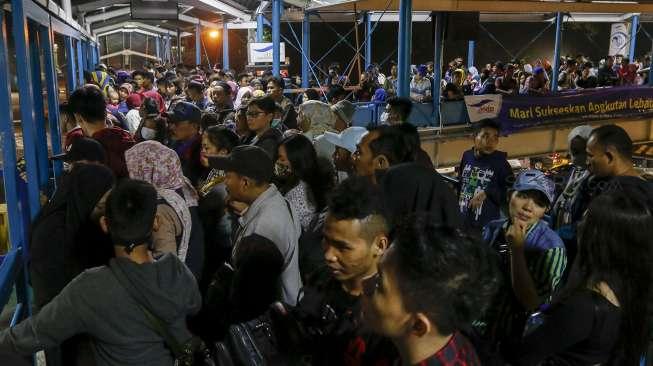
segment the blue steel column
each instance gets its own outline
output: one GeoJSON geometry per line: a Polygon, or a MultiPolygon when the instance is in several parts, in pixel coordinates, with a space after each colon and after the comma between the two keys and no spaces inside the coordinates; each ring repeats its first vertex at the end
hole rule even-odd
{"type": "Polygon", "coordinates": [[[372,62],[372,29],[371,14],[368,12],[364,12],[365,35],[365,68],[368,68],[372,62]]]}
{"type": "Polygon", "coordinates": [[[86,82],[84,78],[84,66],[82,52],[82,41],[78,40],[76,45],[77,63],[76,62],[79,84],[82,85],[86,82]]]}
{"type": "Polygon", "coordinates": [[[262,13],[258,13],[260,14],[257,14],[257,21],[256,42],[258,43],[263,42],[264,24],[264,17],[262,13]]]}
{"type": "Polygon", "coordinates": [[[69,95],[74,91],[77,86],[77,74],[75,68],[75,51],[73,45],[72,38],[69,36],[64,36],[65,51],[66,57],[66,74],[67,78],[66,82],[68,95],[69,95]]]}
{"type": "Polygon", "coordinates": [[[633,63],[636,56],[636,49],[637,31],[639,24],[639,14],[638,16],[637,14],[632,16],[631,24],[630,47],[629,52],[629,56],[631,63],[633,63]]]}
{"type": "MultiPolygon", "coordinates": [[[[0,144],[0,148],[2,152],[2,162],[4,167],[15,167],[17,161],[15,135],[13,125],[10,82],[8,76],[9,71],[7,41],[7,36],[5,20],[5,11],[0,8],[0,144]]],[[[9,242],[13,245],[18,245],[24,242],[24,230],[18,193],[17,184],[19,178],[16,169],[3,169],[2,176],[4,184],[5,198],[7,206],[9,229],[9,242]]]]}
{"type": "Polygon", "coordinates": [[[22,0],[11,0],[12,10],[12,24],[16,58],[16,74],[18,82],[20,113],[21,123],[23,134],[24,155],[26,163],[28,204],[30,219],[35,218],[39,211],[40,207],[40,201],[38,183],[38,169],[36,141],[36,126],[34,112],[34,99],[31,80],[32,78],[29,61],[30,57],[28,45],[28,24],[25,15],[22,0]]]}
{"type": "Polygon", "coordinates": [[[469,42],[468,40],[468,45],[467,64],[468,68],[474,66],[475,58],[475,41],[471,40],[469,42]]]}
{"type": "Polygon", "coordinates": [[[410,74],[411,52],[412,28],[412,0],[400,0],[399,17],[398,63],[398,91],[397,95],[401,97],[408,97],[410,89],[410,74]]]}
{"type": "Polygon", "coordinates": [[[301,77],[302,81],[302,88],[308,88],[310,84],[309,85],[310,73],[310,12],[305,12],[303,21],[302,26],[302,69],[301,77]]]}
{"type": "Polygon", "coordinates": [[[196,26],[195,33],[195,55],[196,65],[200,65],[201,63],[201,30],[199,22],[196,26]]]}
{"type": "Polygon", "coordinates": [[[440,109],[440,103],[442,72],[443,45],[444,15],[442,12],[438,12],[432,15],[432,21],[435,21],[435,30],[434,53],[434,71],[433,94],[432,92],[433,100],[433,106],[434,126],[441,126],[440,109]]]}
{"type": "MultiPolygon", "coordinates": [[[[44,72],[46,80],[48,108],[48,116],[50,135],[50,139],[53,156],[62,153],[60,124],[59,117],[59,110],[58,87],[52,47],[54,42],[52,33],[48,27],[40,27],[40,38],[42,47],[44,54],[44,72]]],[[[55,179],[61,174],[63,166],[62,161],[56,160],[53,162],[55,179]]],[[[95,48],[94,55],[98,50],[95,48]]]]}
{"type": "Polygon", "coordinates": [[[559,12],[556,15],[555,43],[553,69],[551,84],[551,92],[557,92],[558,88],[558,80],[560,64],[560,55],[562,40],[562,32],[563,14],[559,12]]]}
{"type": "Polygon", "coordinates": [[[223,17],[223,70],[227,70],[230,68],[229,51],[229,38],[228,25],[227,21],[223,17]]]}
{"type": "Polygon", "coordinates": [[[280,66],[281,62],[280,57],[280,29],[281,25],[280,22],[282,11],[282,0],[272,0],[272,32],[273,54],[273,60],[272,71],[274,76],[279,78],[280,74],[280,66]]]}
{"type": "Polygon", "coordinates": [[[38,186],[42,189],[46,189],[49,177],[49,166],[47,146],[47,138],[45,126],[45,114],[43,96],[43,90],[41,78],[40,47],[39,36],[39,26],[35,24],[28,26],[29,32],[29,49],[32,78],[31,78],[34,97],[32,108],[34,112],[35,131],[37,155],[39,174],[38,186]]]}

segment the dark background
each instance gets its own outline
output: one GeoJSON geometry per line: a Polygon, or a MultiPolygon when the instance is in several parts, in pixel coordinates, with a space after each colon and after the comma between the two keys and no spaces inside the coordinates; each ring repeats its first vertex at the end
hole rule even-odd
{"type": "MultiPolygon", "coordinates": [[[[547,27],[548,23],[483,23],[482,25],[509,51],[514,55],[524,48],[518,57],[530,62],[542,57],[552,61],[555,36],[555,25],[550,26],[537,40],[530,44],[533,39],[547,27]]],[[[596,63],[608,53],[611,23],[581,23],[567,22],[564,26],[562,49],[562,55],[571,55],[584,54],[596,63]]],[[[353,23],[332,23],[312,22],[311,27],[311,61],[316,62],[338,41],[339,37],[332,29],[344,35],[353,27],[353,23]]],[[[398,23],[382,22],[373,32],[372,54],[373,62],[379,63],[385,60],[396,60],[398,23]]],[[[419,64],[433,60],[434,47],[431,23],[417,22],[413,24],[412,51],[412,63],[419,64]]],[[[475,63],[477,67],[499,60],[507,61],[513,58],[506,52],[481,28],[476,42],[475,63]]],[[[247,30],[231,30],[229,35],[230,47],[230,66],[238,72],[244,69],[247,59],[247,30]]],[[[342,42],[319,64],[324,70],[331,62],[339,62],[344,70],[354,56],[354,50],[342,42]]],[[[444,49],[444,64],[457,57],[462,57],[467,63],[467,41],[446,41],[444,49]]],[[[212,63],[222,60],[222,38],[214,39],[203,36],[203,41],[212,63]]],[[[301,55],[290,45],[286,43],[286,56],[290,58],[290,75],[297,75],[301,73],[301,55]]],[[[650,54],[653,44],[644,31],[640,30],[637,37],[637,55],[650,54]]],[[[187,46],[184,61],[190,64],[194,64],[194,37],[187,37],[187,46]]],[[[299,47],[291,31],[288,23],[282,23],[282,35],[299,47]]],[[[301,43],[301,23],[291,23],[295,33],[301,43]]],[[[359,38],[361,45],[364,40],[364,29],[359,25],[359,38]]],[[[390,62],[386,61],[382,66],[382,72],[389,73],[390,62]]],[[[653,34],[653,25],[644,24],[644,28],[649,34],[653,34]]],[[[355,46],[355,37],[353,31],[347,38],[351,44],[355,46]]],[[[357,68],[353,67],[352,80],[357,73],[357,68]]]]}

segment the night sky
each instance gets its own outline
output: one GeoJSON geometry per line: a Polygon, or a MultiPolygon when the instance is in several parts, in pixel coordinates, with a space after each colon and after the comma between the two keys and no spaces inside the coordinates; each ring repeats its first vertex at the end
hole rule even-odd
{"type": "MultiPolygon", "coordinates": [[[[548,23],[484,23],[483,26],[514,55],[524,48],[519,57],[529,62],[538,58],[552,59],[555,33],[555,27],[551,26],[534,42],[528,46],[532,39],[546,27],[548,23]]],[[[608,53],[611,23],[566,23],[563,35],[562,55],[584,54],[596,62],[608,53]]],[[[353,23],[332,23],[328,25],[320,22],[313,22],[311,26],[311,60],[315,62],[338,41],[338,36],[331,28],[344,35],[353,27],[353,23]]],[[[383,22],[377,27],[373,34],[373,61],[378,63],[386,59],[396,60],[397,41],[398,23],[383,22]]],[[[419,64],[433,60],[434,49],[431,23],[413,23],[413,36],[412,63],[419,64]]],[[[476,45],[476,66],[499,60],[506,61],[512,59],[488,34],[481,30],[476,45]]],[[[230,33],[230,65],[239,72],[247,61],[246,43],[248,34],[245,30],[232,31],[230,33]]],[[[350,62],[354,54],[354,50],[342,42],[337,48],[320,63],[324,69],[332,62],[339,62],[343,68],[350,62]]],[[[467,41],[450,41],[445,43],[444,58],[445,63],[458,56],[467,59],[467,41]]],[[[301,58],[297,51],[287,44],[285,53],[291,60],[290,75],[300,74],[301,58]]],[[[221,57],[222,48],[220,40],[205,39],[205,45],[212,62],[221,57]]],[[[653,41],[641,30],[638,34],[637,54],[642,55],[651,51],[653,41]]],[[[282,23],[282,34],[290,40],[295,41],[288,23],[282,23]]],[[[296,35],[301,38],[301,23],[292,23],[296,35]]],[[[194,53],[186,52],[185,61],[192,64],[194,60],[194,53]]],[[[360,43],[365,39],[363,27],[359,26],[360,43]]],[[[646,31],[653,35],[653,25],[645,24],[646,31]]],[[[389,72],[389,62],[382,65],[382,72],[389,72]]],[[[356,44],[353,31],[348,38],[352,45],[356,44]]],[[[188,37],[187,42],[194,47],[194,39],[188,37]]],[[[352,76],[358,72],[355,68],[352,76]]]]}

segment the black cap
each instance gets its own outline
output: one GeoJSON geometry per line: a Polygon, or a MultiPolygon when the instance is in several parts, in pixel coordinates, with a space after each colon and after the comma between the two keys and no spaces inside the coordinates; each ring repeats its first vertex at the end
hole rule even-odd
{"type": "Polygon", "coordinates": [[[201,119],[202,112],[197,106],[188,102],[183,101],[176,103],[172,111],[168,113],[168,120],[174,123],[186,121],[190,121],[192,123],[199,124],[201,119]]]}
{"type": "Polygon", "coordinates": [[[80,137],[75,139],[74,139],[66,153],[55,155],[50,158],[53,160],[62,160],[66,162],[73,162],[85,160],[96,162],[106,163],[106,152],[102,145],[97,141],[93,139],[85,137],[80,137]]]}
{"type": "Polygon", "coordinates": [[[250,178],[260,182],[269,182],[273,174],[273,163],[269,155],[261,147],[246,145],[235,147],[229,155],[222,157],[209,157],[209,165],[213,168],[226,171],[230,171],[250,178]]]}

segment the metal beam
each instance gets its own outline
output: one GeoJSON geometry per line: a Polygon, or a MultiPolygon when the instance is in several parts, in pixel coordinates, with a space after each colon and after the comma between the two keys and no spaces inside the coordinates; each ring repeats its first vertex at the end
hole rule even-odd
{"type": "Polygon", "coordinates": [[[139,22],[127,21],[95,29],[94,33],[99,36],[100,34],[115,30],[124,28],[141,29],[147,30],[155,33],[171,35],[175,35],[177,34],[176,30],[166,29],[168,28],[159,27],[139,22]]]}
{"type": "MultiPolygon", "coordinates": [[[[571,13],[575,12],[584,13],[629,13],[653,13],[653,4],[633,1],[607,2],[580,2],[513,0],[431,0],[414,0],[413,11],[446,11],[519,13],[558,12],[571,13]]],[[[385,10],[388,0],[359,0],[342,2],[335,4],[328,4],[316,2],[317,6],[312,6],[307,10],[332,11],[353,11],[355,6],[360,11],[380,11],[385,10]]],[[[399,1],[391,1],[389,9],[395,11],[399,9],[399,1]]]]}
{"type": "Polygon", "coordinates": [[[410,76],[411,54],[412,28],[412,0],[400,0],[400,13],[398,45],[398,78],[397,95],[401,97],[408,97],[410,93],[410,76]]]}
{"type": "Polygon", "coordinates": [[[114,18],[127,15],[131,15],[131,7],[123,8],[111,11],[89,16],[85,18],[87,24],[91,24],[101,21],[105,21],[114,18]]]}
{"type": "Polygon", "coordinates": [[[255,13],[257,16],[263,13],[267,8],[270,4],[270,1],[261,1],[259,5],[255,11],[255,13]]]}
{"type": "Polygon", "coordinates": [[[106,59],[117,56],[138,56],[151,59],[156,59],[156,56],[151,55],[127,49],[116,52],[100,56],[100,59],[106,59]]]}
{"type": "MultiPolygon", "coordinates": [[[[80,13],[84,13],[93,11],[97,11],[98,9],[107,8],[111,7],[118,4],[124,4],[129,2],[122,0],[99,0],[97,1],[93,1],[86,3],[81,4],[74,6],[75,12],[80,13]]],[[[71,0],[66,0],[69,1],[71,0]]]]}
{"type": "Polygon", "coordinates": [[[273,54],[273,61],[272,70],[275,77],[280,77],[280,62],[281,64],[280,55],[280,21],[282,13],[283,0],[272,0],[272,32],[273,54]]]}
{"type": "Polygon", "coordinates": [[[260,14],[257,14],[257,22],[256,41],[259,42],[263,42],[264,22],[264,17],[262,13],[258,13],[260,14]]]}
{"type": "Polygon", "coordinates": [[[633,15],[631,22],[631,28],[630,43],[629,56],[631,63],[634,62],[636,55],[636,49],[637,33],[639,25],[639,15],[635,14],[637,15],[633,15]]]}
{"type": "Polygon", "coordinates": [[[201,28],[200,24],[196,24],[195,29],[195,64],[199,66],[201,63],[201,28]]]}
{"type": "Polygon", "coordinates": [[[227,14],[244,20],[251,20],[251,15],[236,8],[232,6],[217,0],[197,0],[200,2],[227,14]]]}
{"type": "Polygon", "coordinates": [[[441,12],[436,12],[432,18],[432,21],[435,22],[434,59],[434,65],[433,88],[432,92],[433,102],[434,124],[441,127],[440,106],[441,84],[443,67],[442,66],[444,43],[444,19],[445,15],[441,12]]]}
{"type": "Polygon", "coordinates": [[[302,81],[302,88],[309,88],[310,70],[310,12],[304,12],[304,19],[302,25],[302,54],[303,52],[302,61],[301,77],[302,81]]]}
{"type": "Polygon", "coordinates": [[[203,27],[206,28],[219,30],[220,28],[217,24],[202,20],[201,20],[197,18],[185,15],[180,14],[178,17],[179,21],[181,21],[193,24],[199,24],[203,27]]]}
{"type": "Polygon", "coordinates": [[[372,31],[373,31],[371,18],[371,14],[365,11],[363,19],[365,27],[365,66],[366,70],[371,65],[372,61],[372,31]]]}
{"type": "MultiPolygon", "coordinates": [[[[58,82],[54,62],[53,46],[54,42],[52,32],[50,28],[41,26],[39,28],[41,47],[43,50],[44,70],[47,92],[48,118],[50,134],[50,141],[53,155],[57,155],[62,153],[61,138],[61,134],[59,114],[58,82]]],[[[63,169],[63,165],[61,161],[53,161],[55,179],[61,175],[63,169]]],[[[98,63],[96,58],[93,63],[98,63]]]]}
{"type": "Polygon", "coordinates": [[[229,40],[228,23],[226,23],[224,17],[223,18],[223,64],[222,66],[223,70],[227,70],[230,68],[229,51],[229,40]]]}
{"type": "Polygon", "coordinates": [[[475,41],[471,40],[469,42],[468,40],[468,45],[467,64],[468,68],[474,66],[475,52],[475,41]]]}
{"type": "Polygon", "coordinates": [[[562,20],[564,15],[559,12],[556,15],[555,43],[554,48],[554,53],[553,68],[551,84],[551,91],[555,93],[558,89],[558,81],[560,65],[560,55],[562,40],[562,20]]]}

